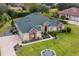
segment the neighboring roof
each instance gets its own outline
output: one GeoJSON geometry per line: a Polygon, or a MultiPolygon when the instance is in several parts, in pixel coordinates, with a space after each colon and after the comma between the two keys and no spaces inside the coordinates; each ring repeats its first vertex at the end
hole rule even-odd
{"type": "Polygon", "coordinates": [[[62,11],[59,12],[59,14],[65,15],[76,16],[78,17],[79,15],[79,8],[73,7],[72,8],[66,9],[62,11]]]}
{"type": "Polygon", "coordinates": [[[59,25],[58,24],[58,20],[56,18],[52,18],[52,20],[45,16],[43,16],[38,13],[33,13],[29,15],[18,19],[14,22],[18,25],[18,26],[20,30],[24,33],[28,32],[33,28],[38,29],[36,30],[41,30],[41,27],[38,25],[43,25],[44,23],[48,21],[50,25],[55,26],[59,25]]]}

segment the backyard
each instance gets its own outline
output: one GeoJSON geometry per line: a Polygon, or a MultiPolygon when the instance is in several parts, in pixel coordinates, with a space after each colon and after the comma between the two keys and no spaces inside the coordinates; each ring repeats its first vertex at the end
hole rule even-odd
{"type": "Polygon", "coordinates": [[[55,51],[57,56],[79,56],[79,26],[68,24],[69,25],[65,25],[71,28],[72,29],[71,33],[60,33],[57,35],[58,39],[54,40],[50,40],[42,42],[37,43],[30,45],[24,46],[18,50],[16,52],[17,55],[20,56],[40,56],[41,51],[45,49],[51,49],[55,51]]]}

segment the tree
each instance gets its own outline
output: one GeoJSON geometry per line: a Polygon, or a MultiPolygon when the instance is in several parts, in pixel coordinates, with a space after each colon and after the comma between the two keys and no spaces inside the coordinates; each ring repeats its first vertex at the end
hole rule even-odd
{"type": "Polygon", "coordinates": [[[11,20],[11,18],[7,13],[3,13],[5,14],[2,14],[1,19],[3,23],[7,22],[7,21],[11,20]]]}
{"type": "Polygon", "coordinates": [[[56,7],[60,9],[58,10],[61,10],[73,7],[79,7],[79,3],[59,3],[55,5],[57,6],[56,7]]]}
{"type": "Polygon", "coordinates": [[[40,12],[44,13],[42,12],[48,12],[48,8],[44,6],[41,6],[40,8],[40,12]]]}
{"type": "Polygon", "coordinates": [[[1,15],[6,12],[8,8],[6,4],[0,3],[0,15],[1,15]]]}
{"type": "Polygon", "coordinates": [[[34,4],[30,6],[30,12],[39,12],[41,7],[41,5],[39,4],[34,4]]]}
{"type": "Polygon", "coordinates": [[[17,13],[13,10],[8,9],[7,13],[12,19],[17,17],[17,13]]]}

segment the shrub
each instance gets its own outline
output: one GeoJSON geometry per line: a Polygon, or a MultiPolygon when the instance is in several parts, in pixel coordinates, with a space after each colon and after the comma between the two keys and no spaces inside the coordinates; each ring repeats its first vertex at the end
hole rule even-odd
{"type": "Polygon", "coordinates": [[[62,16],[59,18],[64,19],[65,19],[65,16],[62,16]]]}
{"type": "Polygon", "coordinates": [[[49,34],[55,37],[56,37],[57,33],[58,32],[49,32],[49,34]]]}
{"type": "Polygon", "coordinates": [[[65,29],[60,32],[63,32],[70,33],[71,31],[71,29],[72,28],[69,27],[65,28],[65,29]]]}
{"type": "Polygon", "coordinates": [[[70,27],[66,27],[68,28],[66,29],[69,34],[71,32],[71,28],[70,27]]]}
{"type": "Polygon", "coordinates": [[[30,12],[26,12],[24,13],[17,13],[17,17],[22,17],[27,15],[31,13],[30,12]]]}

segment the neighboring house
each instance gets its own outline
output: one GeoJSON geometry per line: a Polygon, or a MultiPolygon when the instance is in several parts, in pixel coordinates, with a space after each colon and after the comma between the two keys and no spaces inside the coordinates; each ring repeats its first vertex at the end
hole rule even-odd
{"type": "Polygon", "coordinates": [[[19,6],[14,7],[9,5],[9,9],[12,10],[16,11],[21,10],[23,10],[23,8],[19,6]]]}
{"type": "Polygon", "coordinates": [[[59,12],[59,16],[62,17],[60,16],[65,16],[66,18],[67,19],[77,21],[79,21],[79,8],[73,7],[72,8],[66,9],[59,12]]]}
{"type": "Polygon", "coordinates": [[[53,4],[51,3],[43,3],[42,5],[48,8],[49,10],[51,8],[53,4]]]}
{"type": "Polygon", "coordinates": [[[64,28],[64,24],[59,21],[59,19],[55,18],[49,19],[48,17],[44,16],[40,15],[42,14],[37,13],[33,13],[29,15],[18,19],[15,21],[15,25],[17,29],[19,32],[19,34],[22,40],[25,41],[34,40],[35,39],[42,38],[42,31],[44,33],[45,32],[49,32],[55,31],[59,30],[57,31],[65,29],[64,28]]]}
{"type": "Polygon", "coordinates": [[[52,9],[51,8],[56,6],[58,4],[56,3],[42,3],[42,5],[47,7],[48,9],[52,9]]]}

